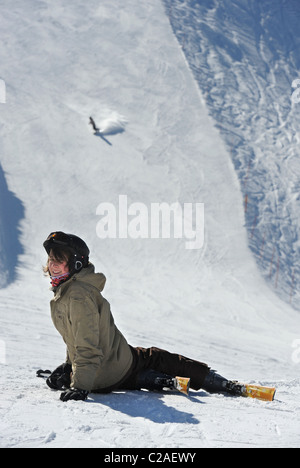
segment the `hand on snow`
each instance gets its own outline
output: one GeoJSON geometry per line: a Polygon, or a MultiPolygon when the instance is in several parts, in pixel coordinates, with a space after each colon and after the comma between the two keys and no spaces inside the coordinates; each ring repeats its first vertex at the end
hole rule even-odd
{"type": "Polygon", "coordinates": [[[52,389],[57,390],[61,390],[65,388],[69,388],[70,387],[71,379],[72,366],[68,363],[64,363],[54,370],[50,376],[46,381],[47,385],[52,389]]]}
{"type": "Polygon", "coordinates": [[[65,402],[70,400],[74,400],[78,401],[80,400],[84,401],[87,399],[89,391],[77,389],[73,388],[71,388],[66,391],[62,393],[61,392],[60,400],[64,401],[65,402]]]}

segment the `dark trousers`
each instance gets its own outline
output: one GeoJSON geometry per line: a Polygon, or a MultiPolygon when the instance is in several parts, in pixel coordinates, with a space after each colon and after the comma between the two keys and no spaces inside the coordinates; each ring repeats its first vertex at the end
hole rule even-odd
{"type": "Polygon", "coordinates": [[[137,382],[138,374],[144,370],[151,369],[168,375],[172,377],[180,376],[181,377],[187,377],[191,379],[190,387],[195,390],[202,388],[205,378],[211,369],[206,364],[177,354],[173,354],[167,351],[155,347],[147,348],[131,348],[133,355],[133,363],[129,373],[127,374],[126,378],[119,387],[121,389],[133,390],[138,389],[137,382]]]}

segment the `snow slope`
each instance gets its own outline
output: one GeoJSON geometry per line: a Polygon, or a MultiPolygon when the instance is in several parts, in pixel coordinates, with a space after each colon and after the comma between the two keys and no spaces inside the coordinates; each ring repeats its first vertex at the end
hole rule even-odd
{"type": "Polygon", "coordinates": [[[243,196],[229,150],[220,135],[173,33],[162,3],[130,0],[74,2],[17,0],[13,4],[1,3],[1,78],[6,81],[7,103],[0,106],[1,150],[0,187],[1,191],[0,218],[1,297],[0,310],[0,447],[7,447],[259,447],[299,447],[299,366],[297,349],[292,348],[298,338],[299,314],[274,294],[263,280],[250,250],[244,222],[243,196]],[[61,404],[58,394],[49,390],[34,374],[39,367],[53,368],[64,360],[65,347],[50,321],[48,303],[52,294],[41,270],[45,257],[41,244],[49,232],[57,229],[75,233],[87,240],[95,267],[106,274],[108,281],[104,292],[112,307],[116,322],[132,345],[163,347],[204,361],[228,377],[278,386],[276,401],[270,403],[208,395],[203,392],[192,392],[189,398],[174,393],[122,392],[100,396],[90,395],[88,402],[61,404]],[[205,243],[200,250],[186,250],[185,239],[100,239],[95,232],[99,217],[96,212],[100,203],[118,203],[119,195],[127,195],[129,203],[139,202],[147,206],[154,202],[205,203],[205,243]],[[95,136],[88,124],[91,114],[104,133],[95,136]]]}
{"type": "Polygon", "coordinates": [[[299,185],[299,134],[300,120],[299,87],[300,70],[299,53],[300,40],[299,29],[300,5],[298,0],[226,0],[222,2],[211,0],[204,1],[186,0],[164,0],[170,22],[206,101],[208,108],[218,127],[233,161],[241,184],[250,247],[265,278],[276,293],[299,310],[300,306],[299,285],[300,280],[299,257],[299,185]]]}

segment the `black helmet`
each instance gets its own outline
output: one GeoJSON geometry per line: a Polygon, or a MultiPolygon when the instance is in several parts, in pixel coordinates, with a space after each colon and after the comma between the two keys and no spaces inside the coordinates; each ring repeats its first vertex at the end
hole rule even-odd
{"type": "Polygon", "coordinates": [[[54,246],[66,248],[71,254],[70,264],[69,266],[71,271],[77,272],[84,268],[88,266],[89,260],[89,255],[90,251],[86,244],[82,239],[75,235],[71,234],[66,234],[60,231],[52,232],[47,238],[43,245],[46,251],[49,255],[52,248],[56,248],[54,246]]]}

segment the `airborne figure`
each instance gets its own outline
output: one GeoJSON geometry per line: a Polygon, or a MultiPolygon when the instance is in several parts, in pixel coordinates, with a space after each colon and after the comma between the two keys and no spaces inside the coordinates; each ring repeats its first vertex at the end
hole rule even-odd
{"type": "Polygon", "coordinates": [[[99,127],[98,129],[95,123],[95,122],[92,117],[90,117],[90,121],[89,124],[92,125],[93,129],[94,129],[95,133],[99,133],[100,132],[99,127]]]}

